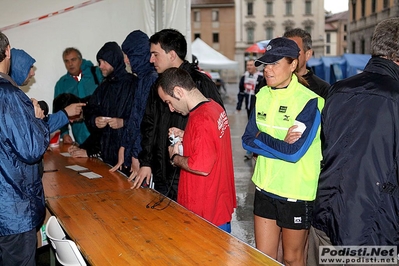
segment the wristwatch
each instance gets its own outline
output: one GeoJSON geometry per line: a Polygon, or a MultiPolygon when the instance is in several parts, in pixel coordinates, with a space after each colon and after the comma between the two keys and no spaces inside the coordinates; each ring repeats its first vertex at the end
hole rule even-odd
{"type": "Polygon", "coordinates": [[[174,160],[175,156],[179,155],[180,154],[176,153],[175,154],[174,153],[170,159],[170,162],[172,166],[175,166],[175,164],[173,160],[174,160]]]}

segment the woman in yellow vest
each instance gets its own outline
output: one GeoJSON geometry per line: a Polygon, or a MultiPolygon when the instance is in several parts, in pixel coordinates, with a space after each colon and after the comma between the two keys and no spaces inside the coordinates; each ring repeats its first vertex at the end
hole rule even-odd
{"type": "Polygon", "coordinates": [[[244,148],[258,155],[252,179],[256,187],[254,205],[254,219],[256,247],[276,260],[281,233],[284,265],[305,265],[304,251],[310,225],[320,169],[321,151],[320,131],[321,111],[324,105],[324,100],[306,87],[306,81],[295,74],[298,64],[300,50],[295,42],[286,38],[275,38],[268,44],[265,54],[254,62],[256,66],[264,65],[263,73],[267,83],[257,94],[255,108],[252,113],[242,139],[244,148]]]}

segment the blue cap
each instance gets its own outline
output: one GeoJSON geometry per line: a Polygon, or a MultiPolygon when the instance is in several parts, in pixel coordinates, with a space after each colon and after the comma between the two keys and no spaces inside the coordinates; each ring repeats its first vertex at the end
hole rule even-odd
{"type": "Polygon", "coordinates": [[[271,40],[266,47],[266,51],[263,56],[255,60],[255,66],[257,67],[263,64],[272,64],[280,60],[285,57],[293,58],[298,59],[300,50],[298,46],[295,41],[283,37],[279,37],[271,40]]]}

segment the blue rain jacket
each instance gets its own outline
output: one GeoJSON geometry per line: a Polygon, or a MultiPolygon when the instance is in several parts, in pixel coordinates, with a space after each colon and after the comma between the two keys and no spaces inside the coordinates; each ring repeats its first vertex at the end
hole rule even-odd
{"type": "Polygon", "coordinates": [[[132,110],[122,142],[122,146],[125,147],[125,157],[124,161],[126,166],[130,167],[132,157],[137,158],[139,153],[141,150],[141,141],[140,126],[145,110],[149,93],[158,76],[153,65],[150,62],[150,44],[148,36],[140,30],[135,30],[128,35],[122,45],[122,49],[129,59],[132,72],[136,74],[138,78],[138,83],[134,98],[134,101],[132,110]]]}
{"type": "Polygon", "coordinates": [[[31,230],[37,227],[43,222],[45,214],[45,205],[42,181],[41,179],[43,171],[42,166],[42,157],[48,146],[49,142],[49,132],[47,124],[41,119],[35,118],[34,109],[32,103],[28,96],[18,88],[8,75],[0,73],[0,97],[2,100],[0,106],[0,208],[0,235],[2,236],[23,233],[31,230]]]}

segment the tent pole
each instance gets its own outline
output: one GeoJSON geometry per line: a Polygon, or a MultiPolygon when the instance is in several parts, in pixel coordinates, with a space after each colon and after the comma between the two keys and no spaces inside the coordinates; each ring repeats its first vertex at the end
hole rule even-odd
{"type": "Polygon", "coordinates": [[[163,4],[164,0],[154,0],[154,22],[155,32],[157,32],[163,29],[164,28],[163,21],[163,15],[164,11],[163,8],[163,4]]]}

